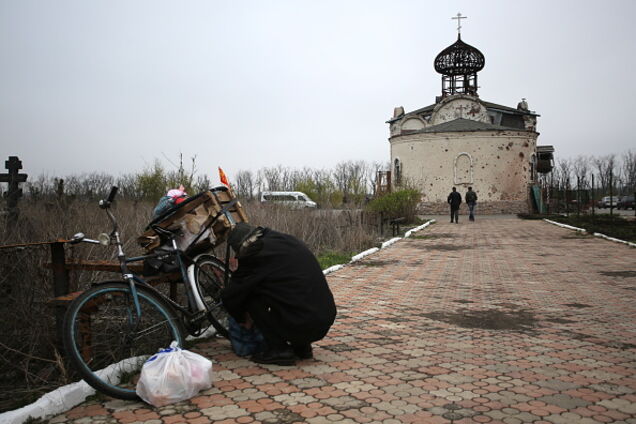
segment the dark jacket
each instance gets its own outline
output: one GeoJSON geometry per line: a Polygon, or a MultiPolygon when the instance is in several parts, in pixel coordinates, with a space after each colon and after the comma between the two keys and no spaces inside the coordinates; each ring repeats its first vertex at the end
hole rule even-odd
{"type": "Polygon", "coordinates": [[[292,236],[265,228],[261,237],[255,242],[256,246],[251,248],[248,256],[239,258],[239,267],[233,274],[228,285],[221,294],[223,303],[228,312],[239,322],[244,322],[246,313],[252,308],[264,308],[270,312],[274,318],[278,331],[290,340],[302,333],[312,340],[318,340],[325,336],[336,317],[336,308],[334,299],[317,259],[301,241],[292,236]]]}
{"type": "Polygon", "coordinates": [[[448,202],[451,206],[452,209],[458,209],[462,201],[462,199],[460,193],[456,191],[454,191],[449,194],[448,198],[448,202]]]}
{"type": "Polygon", "coordinates": [[[477,199],[477,197],[476,192],[471,190],[471,191],[466,192],[465,197],[466,204],[467,203],[476,203],[477,199]]]}

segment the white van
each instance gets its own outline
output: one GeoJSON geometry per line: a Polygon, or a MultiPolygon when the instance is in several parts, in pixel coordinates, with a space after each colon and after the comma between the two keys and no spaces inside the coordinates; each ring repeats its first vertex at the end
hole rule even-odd
{"type": "Polygon", "coordinates": [[[301,192],[289,191],[265,191],[260,194],[260,201],[263,203],[279,204],[287,206],[294,209],[311,208],[316,208],[317,204],[313,201],[305,194],[301,192]]]}

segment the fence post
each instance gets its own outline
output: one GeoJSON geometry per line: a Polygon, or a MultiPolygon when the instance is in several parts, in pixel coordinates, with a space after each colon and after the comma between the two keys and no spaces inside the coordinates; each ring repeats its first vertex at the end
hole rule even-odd
{"type": "Polygon", "coordinates": [[[594,174],[592,174],[592,216],[594,216],[594,207],[597,206],[593,203],[596,203],[596,197],[594,191],[594,174]]]}
{"type": "MultiPolygon", "coordinates": [[[[68,294],[69,290],[69,274],[66,268],[65,259],[64,242],[55,242],[51,244],[51,261],[53,274],[54,292],[54,298],[68,294]]],[[[57,343],[60,350],[63,346],[62,328],[64,316],[66,308],[60,305],[56,305],[55,308],[56,332],[57,343]]]]}
{"type": "Polygon", "coordinates": [[[613,189],[613,173],[612,169],[610,169],[609,176],[609,185],[610,205],[610,216],[613,216],[613,210],[614,204],[613,200],[614,196],[613,189]]]}

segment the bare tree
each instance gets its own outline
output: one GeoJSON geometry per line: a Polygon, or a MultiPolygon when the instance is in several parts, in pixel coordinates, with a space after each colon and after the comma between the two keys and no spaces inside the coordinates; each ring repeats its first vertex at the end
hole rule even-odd
{"type": "Polygon", "coordinates": [[[259,191],[270,191],[283,190],[282,186],[281,177],[278,170],[275,168],[262,168],[258,170],[259,191]]]}
{"type": "Polygon", "coordinates": [[[209,189],[213,186],[212,185],[210,178],[207,174],[202,174],[204,175],[198,175],[194,183],[194,190],[198,193],[209,189]]]}
{"type": "MultiPolygon", "coordinates": [[[[594,158],[593,162],[596,169],[596,174],[598,178],[598,182],[602,193],[604,194],[608,192],[610,188],[610,179],[614,180],[616,160],[614,154],[611,154],[600,157],[594,158]]],[[[612,183],[613,186],[613,180],[612,183]]]]}
{"type": "Polygon", "coordinates": [[[248,170],[240,170],[237,174],[235,184],[236,195],[244,199],[252,199],[254,195],[255,184],[254,177],[252,172],[248,170]]]}
{"type": "Polygon", "coordinates": [[[571,160],[567,159],[559,159],[555,168],[554,173],[556,181],[556,184],[559,189],[565,189],[569,186],[572,172],[572,165],[571,160]]]}
{"type": "Polygon", "coordinates": [[[636,151],[629,150],[623,154],[621,167],[624,185],[628,192],[632,194],[636,191],[636,151]]]}
{"type": "Polygon", "coordinates": [[[572,165],[572,171],[578,183],[577,189],[585,189],[589,184],[589,180],[591,172],[590,158],[583,155],[579,155],[573,160],[572,165]]]}

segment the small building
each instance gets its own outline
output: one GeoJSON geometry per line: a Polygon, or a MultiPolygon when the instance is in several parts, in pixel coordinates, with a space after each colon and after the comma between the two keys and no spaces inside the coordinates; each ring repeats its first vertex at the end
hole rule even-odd
{"type": "MultiPolygon", "coordinates": [[[[447,197],[453,186],[463,195],[470,185],[477,193],[480,213],[521,213],[533,210],[530,186],[536,183],[538,171],[546,172],[547,162],[541,161],[542,168],[538,168],[537,125],[538,114],[528,108],[527,101],[523,98],[515,108],[483,101],[478,94],[477,74],[485,65],[484,55],[477,49],[463,42],[459,33],[457,41],[440,52],[434,62],[434,69],[442,75],[442,91],[433,104],[407,113],[402,106],[394,109],[393,117],[389,119],[392,181],[393,187],[404,185],[420,189],[422,193],[420,213],[447,213],[447,197]]],[[[554,150],[538,148],[543,158],[547,160],[554,150]]]]}

